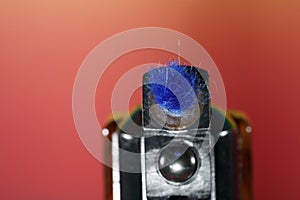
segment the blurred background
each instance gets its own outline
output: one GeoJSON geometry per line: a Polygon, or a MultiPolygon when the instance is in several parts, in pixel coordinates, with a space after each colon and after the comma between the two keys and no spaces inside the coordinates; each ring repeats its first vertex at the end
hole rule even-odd
{"type": "MultiPolygon", "coordinates": [[[[133,28],[148,26],[164,27],[179,31],[197,40],[209,53],[219,68],[225,83],[228,107],[242,110],[247,113],[253,125],[253,182],[255,200],[272,199],[300,199],[299,181],[300,177],[300,137],[298,128],[300,92],[300,66],[299,62],[300,52],[300,2],[289,0],[240,1],[236,0],[211,0],[179,1],[175,0],[151,1],[130,0],[126,1],[66,0],[36,1],[1,0],[0,5],[0,95],[0,199],[10,200],[27,199],[48,199],[97,200],[104,199],[104,180],[102,164],[92,157],[81,143],[75,128],[72,115],[72,90],[76,74],[82,62],[91,50],[102,41],[114,34],[133,28]]],[[[99,122],[103,125],[110,112],[110,99],[114,84],[120,76],[128,71],[139,53],[135,54],[128,54],[129,63],[116,61],[99,82],[100,89],[96,97],[99,122]]],[[[139,56],[144,61],[156,61],[156,56],[139,56]]],[[[139,103],[140,97],[132,98],[132,105],[139,103]]]]}

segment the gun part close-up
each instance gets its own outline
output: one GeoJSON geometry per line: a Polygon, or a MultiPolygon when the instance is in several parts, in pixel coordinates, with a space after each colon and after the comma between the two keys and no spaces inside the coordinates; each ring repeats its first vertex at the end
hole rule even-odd
{"type": "Polygon", "coordinates": [[[251,139],[252,129],[245,114],[239,111],[228,109],[224,111],[212,103],[209,86],[209,75],[207,71],[196,67],[171,63],[169,65],[150,70],[144,74],[142,92],[142,106],[138,106],[132,112],[130,118],[120,115],[109,121],[102,133],[111,141],[112,145],[105,145],[106,162],[111,164],[112,168],[105,166],[106,189],[106,200],[113,200],[239,200],[252,200],[251,165],[251,139]],[[130,152],[137,156],[130,157],[126,152],[130,152]]]}

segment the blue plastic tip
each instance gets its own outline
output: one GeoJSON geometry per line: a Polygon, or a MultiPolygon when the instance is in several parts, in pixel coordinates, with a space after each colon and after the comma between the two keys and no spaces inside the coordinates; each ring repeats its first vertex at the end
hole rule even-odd
{"type": "Polygon", "coordinates": [[[188,111],[196,101],[194,100],[199,101],[198,98],[200,92],[206,86],[199,72],[196,68],[190,66],[180,65],[176,62],[172,62],[167,66],[152,70],[149,73],[149,84],[148,86],[154,98],[155,103],[159,105],[172,115],[182,115],[184,111],[188,111]]]}

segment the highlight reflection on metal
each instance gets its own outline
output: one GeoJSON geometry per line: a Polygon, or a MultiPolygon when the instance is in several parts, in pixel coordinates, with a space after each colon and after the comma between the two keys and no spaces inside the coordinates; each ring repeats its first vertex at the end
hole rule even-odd
{"type": "Polygon", "coordinates": [[[119,200],[121,199],[120,192],[120,179],[119,162],[119,152],[117,147],[119,146],[119,142],[118,133],[113,133],[112,136],[112,142],[113,146],[112,151],[113,159],[112,157],[113,173],[112,171],[113,179],[113,200],[119,200]]]}
{"type": "Polygon", "coordinates": [[[149,121],[151,119],[145,119],[145,125],[164,127],[173,130],[188,128],[196,123],[197,129],[198,127],[197,122],[202,121],[201,127],[208,127],[209,117],[209,106],[210,98],[208,87],[208,75],[206,71],[192,66],[180,65],[174,62],[167,66],[151,70],[144,75],[144,86],[143,90],[144,94],[144,106],[146,106],[145,110],[149,110],[151,117],[155,121],[156,125],[149,121]],[[201,116],[203,120],[200,120],[201,116]]]}

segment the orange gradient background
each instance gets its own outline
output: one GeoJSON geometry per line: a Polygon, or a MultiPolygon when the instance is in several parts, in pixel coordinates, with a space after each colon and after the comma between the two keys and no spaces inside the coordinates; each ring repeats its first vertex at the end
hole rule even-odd
{"type": "MultiPolygon", "coordinates": [[[[117,1],[105,2],[93,0],[29,1],[3,0],[0,3],[0,120],[0,199],[7,200],[32,199],[97,200],[104,199],[104,187],[103,166],[91,156],[82,144],[76,132],[72,116],[72,91],[76,73],[83,60],[94,47],[109,36],[128,29],[147,26],[165,27],[179,31],[193,38],[203,45],[217,64],[225,82],[228,107],[243,110],[248,114],[253,125],[253,157],[254,199],[259,200],[300,199],[299,181],[300,177],[300,162],[299,158],[300,146],[299,124],[300,48],[300,1],[283,1],[268,0],[260,1],[217,0],[179,1],[174,0],[152,1],[117,1]]],[[[110,95],[117,78],[130,69],[130,65],[115,67],[121,63],[116,61],[100,82],[101,91],[97,93],[97,112],[102,125],[110,112],[110,95]]],[[[132,98],[132,103],[138,103],[139,98],[132,98]]],[[[128,59],[134,59],[134,54],[129,54],[128,59]]],[[[153,62],[155,57],[147,60],[153,62]]]]}

